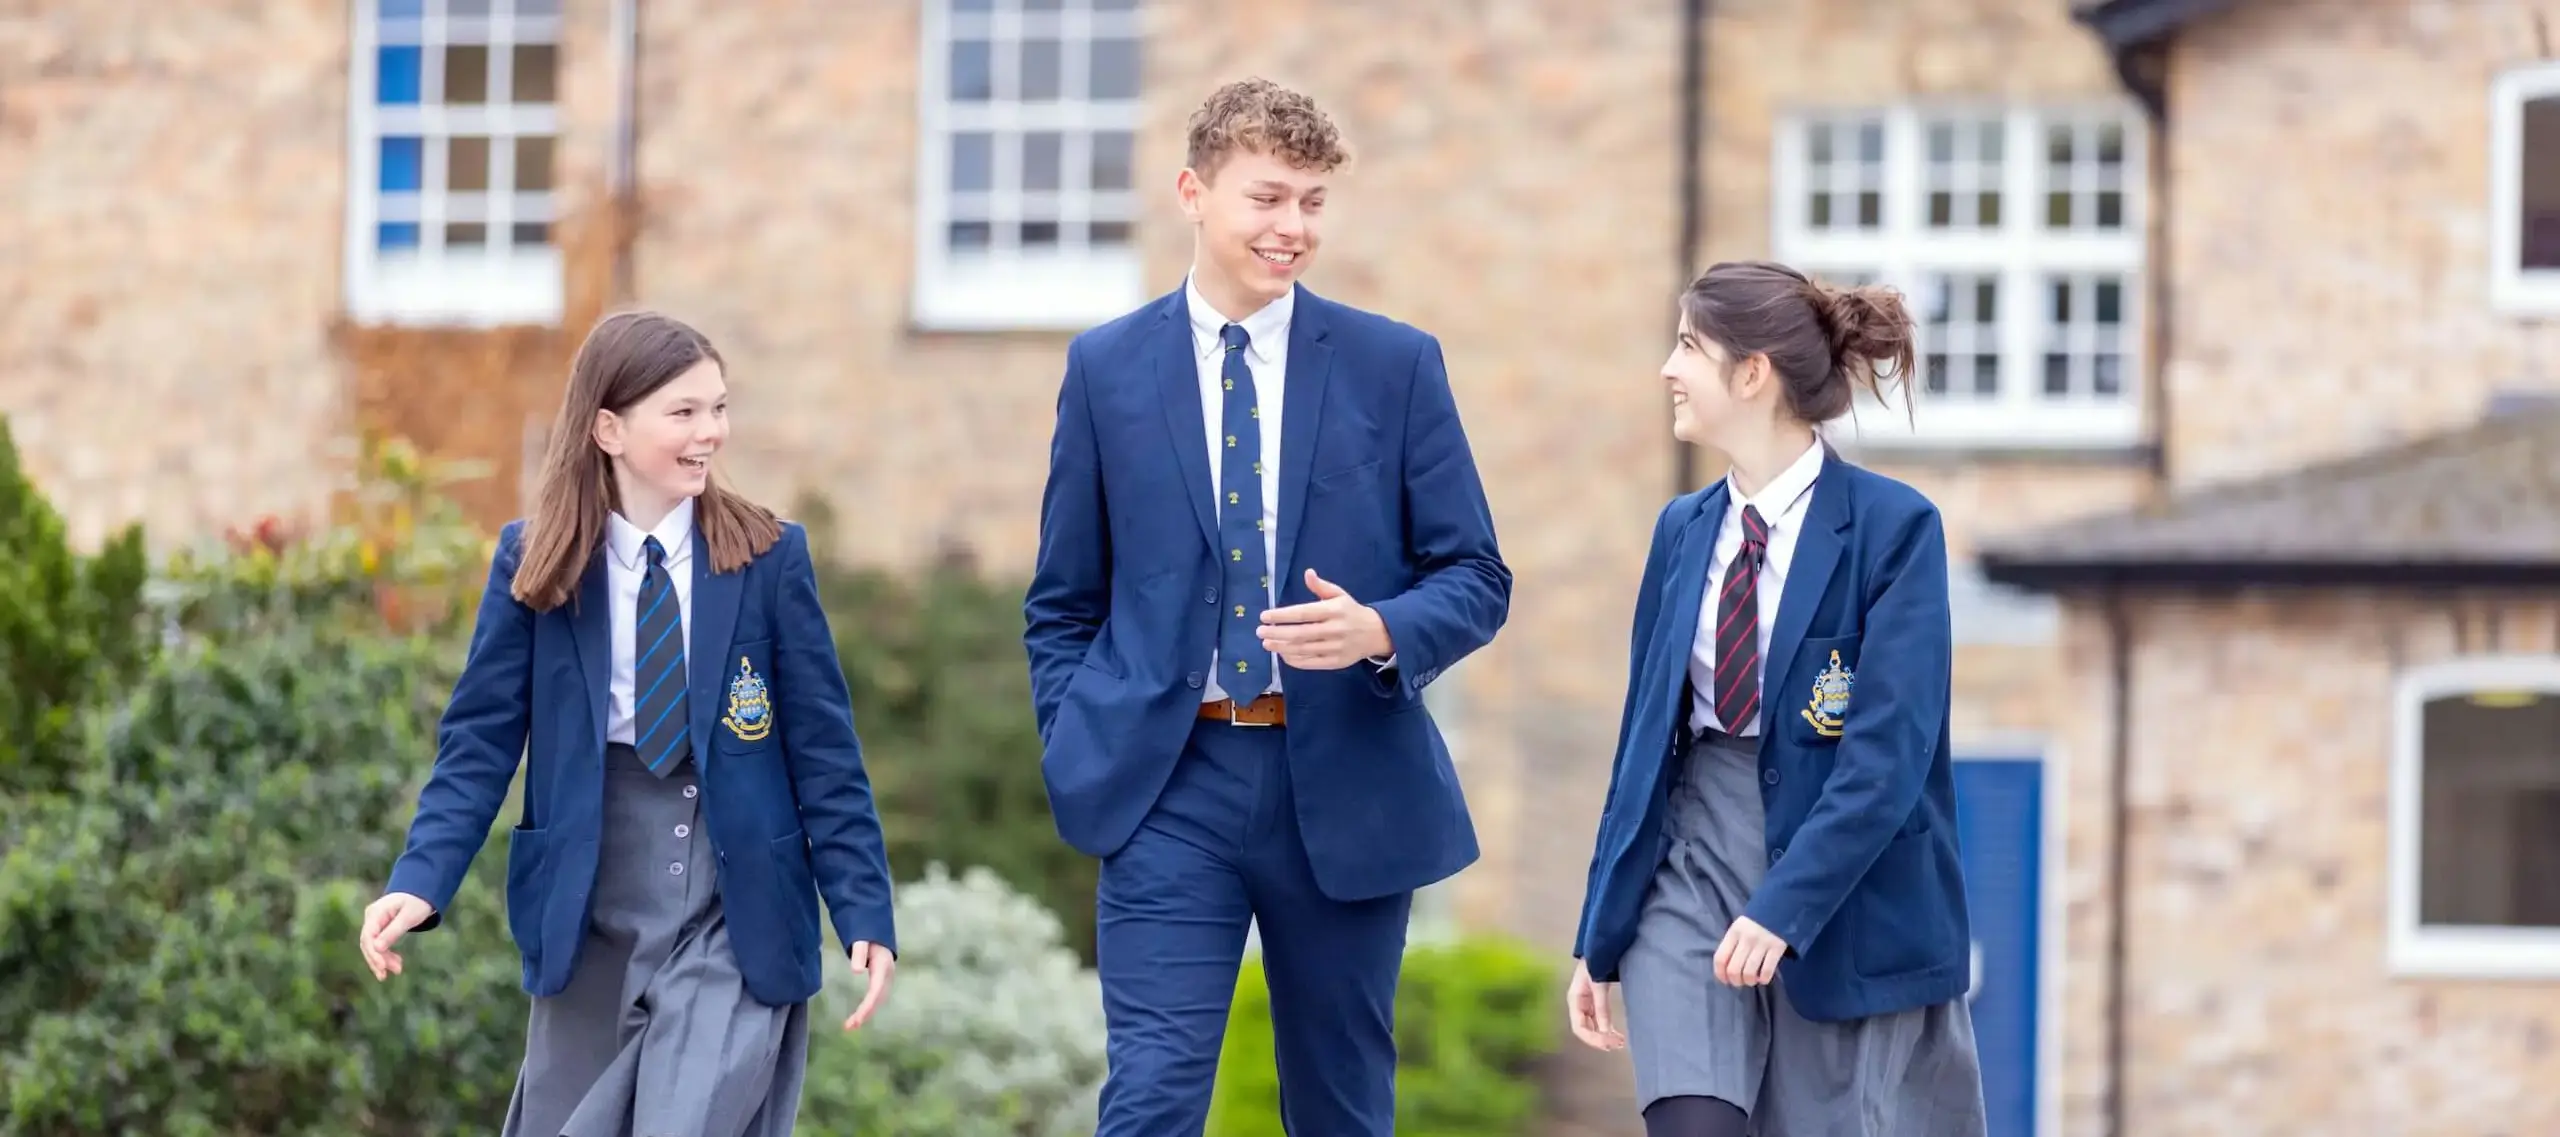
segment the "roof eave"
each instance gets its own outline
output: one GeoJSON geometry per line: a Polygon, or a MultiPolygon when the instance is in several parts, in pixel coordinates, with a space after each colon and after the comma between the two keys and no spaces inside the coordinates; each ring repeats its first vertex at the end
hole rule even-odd
{"type": "Polygon", "coordinates": [[[2560,560],[2366,561],[2309,558],[2262,559],[2131,557],[2120,559],[2074,558],[1987,552],[1979,558],[1984,576],[1994,583],[2041,593],[2061,593],[2115,587],[2216,590],[2255,587],[2284,587],[2412,589],[2541,587],[2560,590],[2560,560]]]}

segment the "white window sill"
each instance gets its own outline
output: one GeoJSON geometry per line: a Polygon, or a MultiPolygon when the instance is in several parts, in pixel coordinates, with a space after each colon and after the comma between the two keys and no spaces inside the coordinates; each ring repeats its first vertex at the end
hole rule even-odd
{"type": "Polygon", "coordinates": [[[1863,399],[1852,413],[1825,426],[1826,436],[1844,450],[1861,449],[1883,452],[1976,448],[2059,450],[2107,450],[2138,446],[2143,442],[2141,409],[2129,401],[2112,404],[2069,406],[1972,405],[1922,402],[1915,415],[1901,408],[1863,399]]]}
{"type": "Polygon", "coordinates": [[[484,327],[528,324],[549,326],[558,324],[564,309],[564,265],[557,249],[516,249],[499,255],[427,259],[413,255],[387,253],[350,267],[347,292],[349,316],[359,323],[379,325],[484,327]]]}
{"type": "Polygon", "coordinates": [[[1124,315],[1149,299],[1139,255],[1133,249],[1108,252],[1082,252],[1048,256],[1016,254],[972,258],[948,257],[921,265],[913,298],[912,323],[926,331],[977,332],[1028,331],[1077,332],[1124,315]]]}
{"type": "Polygon", "coordinates": [[[2388,969],[2394,977],[2499,981],[2560,981],[2560,929],[2533,928],[2436,926],[2394,929],[2388,949],[2388,969]]]}
{"type": "Polygon", "coordinates": [[[2491,304],[2494,311],[2504,315],[2523,317],[2543,317],[2560,316],[2560,270],[2493,271],[2491,283],[2491,304]]]}

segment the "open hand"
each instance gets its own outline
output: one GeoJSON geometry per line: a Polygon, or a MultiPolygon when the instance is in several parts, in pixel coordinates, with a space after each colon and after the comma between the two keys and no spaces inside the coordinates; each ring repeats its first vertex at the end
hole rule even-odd
{"type": "Polygon", "coordinates": [[[1259,635],[1263,646],[1291,666],[1302,670],[1335,670],[1366,658],[1382,658],[1393,653],[1392,640],[1380,616],[1310,568],[1304,574],[1307,586],[1317,598],[1314,602],[1264,610],[1259,635]]]}
{"type": "Polygon", "coordinates": [[[402,957],[392,948],[404,935],[431,916],[434,910],[425,900],[410,893],[387,893],[366,908],[358,943],[366,962],[378,981],[403,971],[402,957]]]}
{"type": "Polygon", "coordinates": [[[1788,944],[1747,917],[1737,917],[1731,924],[1714,957],[1714,974],[1718,981],[1736,987],[1765,985],[1773,979],[1781,960],[1788,950],[1788,944]]]}
{"type": "Polygon", "coordinates": [[[845,1031],[857,1030],[870,1018],[890,987],[896,967],[894,955],[887,947],[865,941],[857,941],[850,949],[850,968],[857,975],[865,978],[866,992],[860,1003],[844,1023],[845,1031]]]}
{"type": "Polygon", "coordinates": [[[1624,1034],[1613,1026],[1610,1009],[1612,995],[1617,987],[1616,983],[1596,983],[1590,976],[1585,961],[1578,960],[1567,993],[1568,1024],[1575,1037],[1595,1050],[1609,1051],[1623,1049],[1626,1043],[1624,1034]]]}

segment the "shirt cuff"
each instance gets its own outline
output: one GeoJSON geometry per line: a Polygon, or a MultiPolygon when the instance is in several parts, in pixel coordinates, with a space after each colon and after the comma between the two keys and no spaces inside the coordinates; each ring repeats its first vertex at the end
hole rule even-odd
{"type": "Polygon", "coordinates": [[[1380,670],[1392,669],[1395,665],[1397,657],[1393,652],[1384,658],[1373,656],[1367,657],[1367,661],[1380,670]]]}

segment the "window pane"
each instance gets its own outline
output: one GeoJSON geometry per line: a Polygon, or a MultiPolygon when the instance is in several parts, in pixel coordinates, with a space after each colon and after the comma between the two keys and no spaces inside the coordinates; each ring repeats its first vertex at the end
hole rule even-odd
{"type": "Polygon", "coordinates": [[[423,154],[423,139],[416,137],[385,137],[380,140],[378,186],[384,192],[414,192],[422,188],[423,154]]]}
{"type": "Polygon", "coordinates": [[[993,6],[993,0],[951,0],[952,8],[955,12],[970,13],[991,11],[993,6]]]}
{"type": "Polygon", "coordinates": [[[1021,227],[1021,244],[1025,247],[1050,247],[1059,244],[1060,228],[1058,221],[1025,221],[1021,227]]]}
{"type": "Polygon", "coordinates": [[[489,48],[481,44],[456,44],[445,47],[443,101],[449,104],[476,105],[488,102],[489,76],[489,48]]]}
{"type": "Polygon", "coordinates": [[[992,58],[991,43],[983,40],[954,40],[950,50],[950,98],[956,102],[984,102],[992,98],[992,58]]]}
{"type": "Polygon", "coordinates": [[[487,225],[481,222],[457,222],[448,224],[445,228],[445,245],[449,248],[479,247],[487,245],[487,225]]]}
{"type": "Polygon", "coordinates": [[[949,228],[948,245],[954,251],[981,250],[988,248],[992,242],[992,226],[986,221],[964,221],[952,223],[949,228]]]}
{"type": "Polygon", "coordinates": [[[1060,189],[1063,170],[1063,135],[1056,132],[1034,132],[1024,136],[1022,156],[1022,185],[1025,190],[1054,191],[1060,189]]]}
{"type": "Polygon", "coordinates": [[[2430,700],[2422,710],[2420,921],[2432,925],[2560,928],[2560,697],[2541,692],[2486,692],[2430,700]]]}
{"type": "Polygon", "coordinates": [[[1090,97],[1097,100],[1120,100],[1133,99],[1138,96],[1140,75],[1139,44],[1134,38],[1107,38],[1092,40],[1090,59],[1090,97]]]}
{"type": "Polygon", "coordinates": [[[1096,190],[1126,190],[1134,187],[1134,134],[1124,131],[1107,131],[1095,134],[1092,139],[1092,166],[1089,185],[1096,190]]]}
{"type": "Polygon", "coordinates": [[[492,0],[446,0],[446,12],[448,16],[459,17],[484,17],[491,14],[492,0]]]}
{"type": "Polygon", "coordinates": [[[1131,243],[1132,225],[1124,221],[1097,221],[1091,226],[1090,244],[1101,247],[1125,246],[1131,243]]]}
{"type": "Polygon", "coordinates": [[[520,44],[512,50],[511,101],[516,104],[547,105],[556,102],[557,72],[557,46],[550,44],[520,44]]]}
{"type": "Polygon", "coordinates": [[[545,190],[553,188],[553,139],[547,136],[517,138],[515,146],[515,188],[522,190],[545,190]]]}
{"type": "Polygon", "coordinates": [[[545,223],[520,223],[512,225],[512,243],[517,247],[538,247],[547,244],[549,239],[549,226],[545,223]]]}
{"type": "Polygon", "coordinates": [[[458,191],[484,191],[489,188],[490,140],[485,137],[453,137],[447,142],[446,188],[458,191]]]}
{"type": "Polygon", "coordinates": [[[420,228],[416,222],[390,222],[377,225],[377,245],[381,250],[416,249],[420,242],[420,228]]]}
{"type": "Polygon", "coordinates": [[[555,16],[559,14],[560,0],[512,0],[514,12],[522,16],[555,16]]]}
{"type": "Polygon", "coordinates": [[[993,135],[983,132],[954,133],[951,140],[952,152],[950,178],[950,189],[963,192],[985,191],[992,188],[993,135]]]}
{"type": "Polygon", "coordinates": [[[380,16],[385,19],[408,18],[416,18],[423,15],[424,0],[380,0],[378,11],[380,16]]]}
{"type": "Polygon", "coordinates": [[[1092,7],[1098,11],[1134,11],[1138,5],[1137,0],[1093,0],[1092,7]]]}
{"type": "Polygon", "coordinates": [[[1025,101],[1056,101],[1062,94],[1062,45],[1057,39],[1026,39],[1020,45],[1019,98],[1025,101]]]}
{"type": "Polygon", "coordinates": [[[377,54],[377,85],[376,102],[382,105],[415,105],[421,100],[422,48],[412,45],[379,47],[377,54]]]}
{"type": "Polygon", "coordinates": [[[2527,101],[2522,112],[2520,219],[2520,267],[2527,269],[2560,268],[2560,97],[2527,101]]]}

